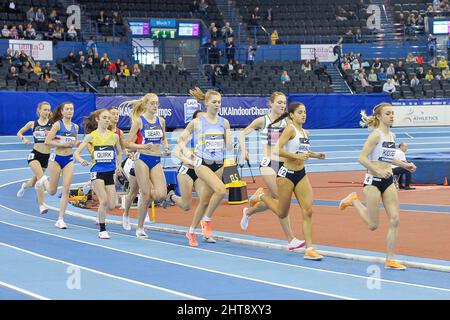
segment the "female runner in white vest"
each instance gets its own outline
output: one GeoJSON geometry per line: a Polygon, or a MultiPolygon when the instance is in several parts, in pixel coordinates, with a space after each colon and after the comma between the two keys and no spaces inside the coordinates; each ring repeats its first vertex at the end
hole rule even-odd
{"type": "Polygon", "coordinates": [[[363,190],[367,200],[367,207],[362,204],[355,191],[340,202],[340,209],[343,210],[349,206],[354,206],[357,211],[370,230],[376,230],[379,224],[379,202],[382,201],[389,220],[389,227],[387,237],[387,255],[384,268],[398,270],[404,270],[407,268],[394,259],[394,254],[397,237],[399,221],[399,212],[400,210],[397,190],[393,182],[393,176],[391,164],[402,167],[411,172],[415,172],[416,168],[414,164],[400,161],[394,159],[395,153],[395,134],[389,131],[394,121],[394,110],[389,103],[381,103],[374,108],[372,116],[367,116],[365,112],[361,112],[362,120],[361,125],[375,129],[369,136],[364,145],[359,158],[360,164],[367,168],[367,173],[365,177],[363,190]]]}

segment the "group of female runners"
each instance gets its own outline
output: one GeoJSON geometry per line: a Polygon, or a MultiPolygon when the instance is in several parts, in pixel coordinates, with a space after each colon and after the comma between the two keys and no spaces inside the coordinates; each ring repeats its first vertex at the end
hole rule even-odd
{"type": "MultiPolygon", "coordinates": [[[[31,143],[23,135],[28,130],[33,130],[34,148],[27,158],[34,176],[21,186],[16,196],[21,197],[27,188],[35,185],[41,215],[48,211],[44,201],[44,189],[51,195],[55,195],[62,174],[62,185],[59,216],[55,226],[62,229],[68,228],[63,218],[67,207],[74,168],[74,158],[83,166],[91,165],[90,178],[95,193],[99,200],[98,214],[99,238],[108,239],[105,222],[106,213],[116,205],[115,176],[122,173],[127,177],[130,187],[121,224],[125,230],[131,230],[129,211],[133,200],[139,195],[136,237],[142,239],[149,238],[143,227],[150,201],[164,202],[164,207],[171,203],[186,211],[191,209],[193,189],[197,193],[199,200],[186,236],[190,246],[198,246],[195,230],[200,223],[203,241],[214,243],[212,217],[224,198],[226,191],[222,178],[226,157],[233,157],[233,141],[229,122],[218,114],[222,105],[220,92],[209,90],[205,93],[196,88],[189,93],[204,104],[205,111],[197,111],[178,139],[174,155],[182,161],[177,174],[180,196],[171,191],[167,194],[167,185],[161,161],[162,154],[170,155],[164,118],[158,116],[159,99],[157,95],[150,93],[137,100],[125,101],[123,106],[133,106],[131,118],[132,125],[126,141],[122,131],[117,128],[118,112],[117,108],[97,110],[84,120],[85,135],[82,143],[78,141],[78,126],[72,122],[75,107],[69,102],[62,103],[51,113],[50,104],[44,101],[38,105],[38,120],[27,123],[17,134],[25,144],[31,143]],[[81,157],[81,153],[87,147],[92,159],[88,160],[81,157]],[[44,173],[48,165],[49,177],[44,173]],[[126,158],[122,163],[122,154],[126,154],[126,158]],[[51,155],[51,147],[55,148],[51,155]]],[[[265,116],[256,119],[242,131],[239,137],[240,148],[245,160],[249,159],[245,137],[255,130],[260,130],[260,141],[263,146],[263,157],[260,163],[260,173],[267,188],[260,188],[249,198],[249,208],[244,208],[240,226],[244,231],[248,228],[250,217],[269,208],[278,218],[283,231],[288,241],[288,249],[292,250],[307,246],[303,258],[311,260],[323,259],[312,243],[313,190],[305,170],[305,163],[309,158],[326,159],[325,153],[312,151],[310,133],[302,127],[306,120],[306,106],[296,101],[287,105],[286,96],[280,92],[274,92],[269,99],[270,112],[265,116]],[[305,240],[297,240],[291,228],[289,217],[292,194],[297,198],[303,217],[303,233],[305,240]]],[[[371,117],[362,112],[362,124],[375,129],[369,136],[360,155],[360,163],[368,170],[364,182],[364,193],[367,199],[367,208],[360,202],[356,193],[351,194],[340,202],[340,210],[353,205],[371,231],[378,227],[379,203],[381,198],[389,218],[386,268],[404,271],[405,267],[393,259],[398,228],[399,204],[397,193],[392,177],[391,163],[415,171],[415,164],[395,161],[395,137],[390,130],[394,117],[394,111],[389,103],[381,103],[374,108],[371,117]]]]}

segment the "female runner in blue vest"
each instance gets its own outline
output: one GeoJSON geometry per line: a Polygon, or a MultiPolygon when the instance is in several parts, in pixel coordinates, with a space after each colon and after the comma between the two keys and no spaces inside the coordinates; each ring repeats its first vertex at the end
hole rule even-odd
{"type": "Polygon", "coordinates": [[[189,92],[199,101],[204,101],[207,110],[205,114],[191,121],[182,133],[178,140],[178,146],[184,154],[191,154],[186,145],[192,135],[196,139],[195,155],[194,160],[187,158],[186,163],[194,167],[195,173],[201,180],[202,183],[200,187],[202,191],[200,195],[199,203],[195,211],[191,225],[186,235],[189,241],[189,246],[198,246],[195,234],[195,230],[201,221],[203,239],[209,242],[215,242],[212,235],[212,227],[211,218],[213,213],[220,204],[225,195],[226,191],[222,178],[224,167],[224,161],[227,156],[225,152],[229,151],[232,157],[233,145],[233,139],[231,135],[229,121],[218,115],[221,107],[221,95],[218,91],[208,90],[205,94],[198,88],[189,92]]]}
{"type": "MultiPolygon", "coordinates": [[[[30,187],[35,185],[37,180],[39,180],[44,174],[44,172],[48,166],[50,154],[50,146],[46,145],[45,142],[46,137],[52,126],[51,117],[51,108],[49,102],[44,101],[39,104],[37,110],[38,119],[34,121],[29,122],[17,132],[17,136],[22,140],[24,144],[30,144],[30,141],[22,135],[27,131],[31,129],[33,133],[34,145],[32,152],[28,156],[28,163],[34,175],[30,180],[22,184],[21,187],[17,193],[17,197],[23,197],[25,190],[30,187]]],[[[45,214],[48,210],[44,203],[45,195],[43,188],[37,188],[36,191],[39,207],[40,214],[45,214]]]]}
{"type": "Polygon", "coordinates": [[[138,223],[136,234],[138,238],[146,239],[148,236],[144,230],[144,221],[147,214],[148,207],[151,201],[161,202],[165,200],[167,195],[167,186],[165,177],[161,163],[161,143],[164,147],[165,155],[170,156],[170,151],[165,130],[165,120],[157,115],[158,113],[159,100],[157,94],[149,93],[140,99],[127,101],[122,105],[134,105],[132,115],[134,120],[126,141],[127,148],[134,149],[138,152],[136,156],[135,165],[135,171],[140,193],[141,200],[138,206],[138,223]],[[138,130],[141,131],[143,138],[142,144],[135,143],[138,130]],[[152,200],[152,193],[151,186],[154,188],[154,195],[152,200]]]}
{"type": "Polygon", "coordinates": [[[60,176],[62,173],[62,186],[59,213],[59,217],[55,225],[57,228],[64,229],[68,228],[64,221],[64,215],[68,204],[70,187],[72,181],[74,169],[73,156],[73,147],[79,146],[78,137],[79,126],[71,121],[74,114],[74,107],[72,102],[63,102],[54,110],[54,114],[52,119],[53,125],[45,140],[46,145],[55,147],[54,153],[50,155],[49,178],[45,175],[37,181],[36,186],[38,188],[44,186],[46,191],[51,195],[56,194],[60,176]]]}
{"type": "Polygon", "coordinates": [[[279,208],[278,212],[280,220],[288,217],[292,196],[293,192],[303,212],[303,232],[307,247],[304,256],[305,259],[314,260],[321,260],[322,256],[318,254],[316,250],[312,245],[312,235],[313,191],[307,175],[306,175],[304,162],[310,158],[325,159],[325,154],[312,152],[310,149],[310,141],[308,132],[302,128],[306,120],[306,107],[301,103],[297,102],[289,103],[288,112],[281,116],[272,123],[272,125],[287,117],[291,118],[291,123],[287,126],[281,135],[276,146],[274,148],[274,153],[285,158],[285,161],[278,171],[277,176],[277,183],[279,203],[279,208]]]}
{"type": "Polygon", "coordinates": [[[120,139],[118,135],[109,129],[111,122],[111,114],[106,108],[92,112],[85,120],[85,136],[82,142],[74,154],[75,159],[83,166],[88,166],[89,162],[81,157],[80,154],[84,149],[89,146],[92,160],[92,166],[90,170],[90,178],[93,185],[93,189],[99,200],[98,214],[98,218],[100,230],[98,237],[101,239],[109,239],[110,237],[106,229],[105,223],[107,210],[111,210],[115,208],[116,200],[116,191],[115,187],[114,174],[119,174],[122,172],[120,139]]]}
{"type": "Polygon", "coordinates": [[[372,116],[367,116],[365,112],[361,112],[362,120],[361,125],[375,129],[369,136],[364,145],[359,158],[360,164],[367,168],[367,173],[365,177],[363,190],[367,200],[367,207],[362,204],[355,191],[340,202],[340,209],[343,210],[349,206],[354,206],[361,218],[367,225],[370,230],[376,230],[379,224],[379,203],[381,199],[389,219],[389,227],[387,237],[387,255],[384,268],[396,270],[405,270],[406,266],[393,259],[397,237],[399,221],[399,214],[400,210],[397,190],[393,182],[392,168],[391,164],[404,168],[412,172],[416,170],[415,164],[401,161],[394,159],[395,153],[395,135],[390,130],[394,121],[394,111],[392,107],[389,103],[381,103],[374,108],[372,116]]]}

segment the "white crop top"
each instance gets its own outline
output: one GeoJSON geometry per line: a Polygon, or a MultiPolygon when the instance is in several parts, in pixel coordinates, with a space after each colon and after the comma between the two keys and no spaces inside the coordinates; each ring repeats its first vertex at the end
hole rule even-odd
{"type": "Polygon", "coordinates": [[[302,132],[298,131],[296,127],[292,124],[290,124],[294,129],[296,133],[295,137],[287,142],[284,148],[286,151],[297,154],[302,153],[308,153],[310,150],[310,139],[308,138],[304,129],[302,129],[302,132]]]}
{"type": "Polygon", "coordinates": [[[395,156],[396,150],[395,139],[392,133],[390,133],[388,138],[381,130],[377,129],[380,134],[380,140],[368,157],[368,161],[378,161],[383,162],[392,163],[395,156]]]}

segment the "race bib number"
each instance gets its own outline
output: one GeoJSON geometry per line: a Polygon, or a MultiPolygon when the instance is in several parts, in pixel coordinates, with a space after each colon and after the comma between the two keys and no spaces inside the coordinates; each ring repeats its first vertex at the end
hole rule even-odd
{"type": "Polygon", "coordinates": [[[283,166],[278,170],[278,176],[282,177],[286,177],[287,173],[288,173],[288,169],[283,166]]]}
{"type": "Polygon", "coordinates": [[[90,180],[94,180],[97,179],[97,172],[90,172],[90,180]]]}
{"type": "Polygon", "coordinates": [[[41,141],[45,140],[46,136],[46,132],[44,131],[34,131],[33,135],[36,140],[41,141]]]}
{"type": "Polygon", "coordinates": [[[183,165],[181,166],[180,167],[178,173],[181,174],[187,174],[187,173],[189,169],[189,168],[183,165]]]}
{"type": "Polygon", "coordinates": [[[50,156],[49,160],[51,161],[55,161],[56,155],[55,153],[52,153],[50,156]]]}
{"type": "Polygon", "coordinates": [[[392,142],[384,141],[382,144],[381,156],[378,159],[378,161],[392,163],[393,160],[395,156],[396,152],[395,146],[395,142],[392,142]]]}
{"type": "Polygon", "coordinates": [[[196,157],[194,162],[194,166],[196,167],[200,167],[202,164],[202,158],[198,157],[196,157]]]}
{"type": "Polygon", "coordinates": [[[216,138],[209,137],[209,138],[205,140],[205,147],[207,151],[212,152],[220,151],[224,149],[224,142],[223,138],[219,138],[215,139],[216,138]]]}
{"type": "Polygon", "coordinates": [[[109,163],[113,162],[114,158],[114,147],[110,146],[98,146],[94,147],[94,160],[97,162],[105,163],[109,163]]]}
{"type": "Polygon", "coordinates": [[[260,166],[263,167],[268,167],[270,163],[271,159],[266,157],[263,157],[263,158],[260,163],[260,166]]]}
{"type": "Polygon", "coordinates": [[[365,174],[364,184],[368,185],[372,185],[373,179],[374,178],[373,175],[369,174],[365,174]]]}
{"type": "Polygon", "coordinates": [[[28,160],[33,160],[35,158],[35,154],[34,153],[30,153],[28,156],[28,160]]]}
{"type": "Polygon", "coordinates": [[[148,129],[144,131],[144,135],[145,139],[152,140],[158,140],[162,138],[163,136],[163,131],[160,129],[148,129]]]}

